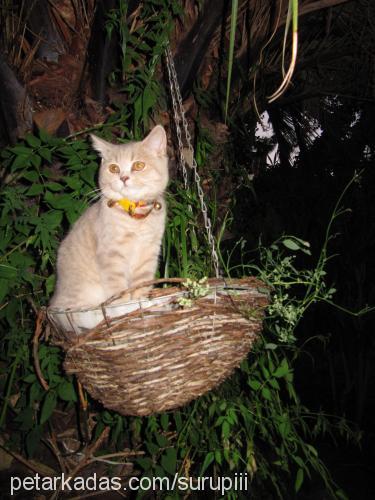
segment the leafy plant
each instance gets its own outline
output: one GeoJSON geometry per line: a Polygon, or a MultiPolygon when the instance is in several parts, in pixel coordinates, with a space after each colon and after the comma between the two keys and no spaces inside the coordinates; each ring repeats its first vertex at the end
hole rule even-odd
{"type": "Polygon", "coordinates": [[[107,32],[109,38],[115,30],[119,35],[120,41],[121,66],[112,73],[110,80],[119,87],[121,91],[127,96],[128,106],[120,108],[119,112],[113,116],[113,120],[117,119],[120,114],[123,118],[123,122],[128,123],[135,138],[139,139],[145,127],[147,127],[150,114],[154,109],[161,95],[161,89],[159,80],[156,76],[157,68],[165,49],[172,26],[172,19],[182,14],[181,4],[175,0],[154,0],[150,2],[146,2],[134,18],[130,29],[126,21],[127,11],[127,2],[120,0],[119,7],[110,11],[106,24],[107,32]]]}
{"type": "Polygon", "coordinates": [[[0,218],[0,233],[2,249],[0,260],[0,296],[2,303],[0,317],[3,333],[1,340],[1,361],[10,367],[5,385],[6,391],[0,416],[0,425],[4,426],[8,409],[15,415],[15,420],[20,426],[29,454],[33,454],[44,427],[55,407],[58,399],[73,402],[77,400],[72,380],[63,375],[61,351],[55,347],[41,346],[39,352],[41,368],[50,388],[47,393],[42,389],[34,371],[30,350],[30,345],[35,321],[34,310],[45,304],[54,287],[54,273],[55,255],[59,239],[67,229],[80,215],[95,191],[95,177],[97,169],[96,156],[85,141],[68,142],[49,136],[41,131],[39,136],[28,135],[22,143],[3,151],[3,185],[1,189],[0,218]],[[10,398],[17,395],[17,403],[9,408],[10,398]]]}

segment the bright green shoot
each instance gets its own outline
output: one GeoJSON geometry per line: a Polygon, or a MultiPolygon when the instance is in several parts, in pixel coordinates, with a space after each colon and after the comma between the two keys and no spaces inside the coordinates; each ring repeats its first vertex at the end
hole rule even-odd
{"type": "Polygon", "coordinates": [[[234,52],[236,29],[238,9],[238,0],[232,0],[231,17],[230,39],[229,48],[229,58],[228,63],[227,82],[226,92],[225,113],[225,122],[226,122],[228,111],[229,101],[231,86],[231,80],[233,68],[234,52]]]}

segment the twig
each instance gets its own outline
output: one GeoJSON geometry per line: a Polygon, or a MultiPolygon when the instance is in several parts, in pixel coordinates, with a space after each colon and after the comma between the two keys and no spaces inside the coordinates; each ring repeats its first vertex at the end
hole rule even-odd
{"type": "Polygon", "coordinates": [[[45,440],[46,443],[54,454],[58,462],[62,472],[66,474],[66,466],[61,453],[59,449],[57,444],[55,435],[53,431],[51,431],[51,436],[45,440]]]}
{"type": "MultiPolygon", "coordinates": [[[[69,478],[74,478],[77,474],[77,473],[83,469],[93,461],[93,455],[101,445],[108,436],[110,431],[110,427],[106,427],[103,431],[99,437],[95,442],[88,446],[86,448],[83,454],[84,455],[81,461],[77,464],[73,470],[68,473],[69,478]]],[[[61,491],[61,483],[60,486],[51,497],[51,500],[57,499],[61,491]]],[[[79,497],[82,498],[82,496],[79,497]]]]}
{"type": "Polygon", "coordinates": [[[99,459],[100,458],[106,459],[107,458],[121,457],[136,456],[143,455],[146,453],[142,451],[136,451],[128,450],[130,451],[125,451],[107,454],[105,455],[100,455],[99,459]]]}
{"type": "Polygon", "coordinates": [[[41,309],[38,314],[36,322],[36,326],[34,335],[33,340],[33,353],[34,365],[37,376],[43,388],[47,391],[50,389],[47,383],[42,374],[39,361],[38,351],[39,343],[39,339],[42,333],[43,329],[43,325],[46,315],[45,309],[41,309]]]}
{"type": "Polygon", "coordinates": [[[44,477],[55,476],[57,475],[57,472],[53,469],[47,466],[30,461],[25,458],[21,455],[14,451],[10,450],[1,444],[0,443],[0,447],[29,469],[34,472],[39,474],[44,477]]]}
{"type": "MultiPolygon", "coordinates": [[[[79,500],[85,498],[89,498],[100,495],[104,495],[105,493],[105,491],[95,491],[97,492],[92,492],[82,495],[81,493],[79,496],[71,497],[70,500],[79,500]]],[[[125,494],[118,490],[113,490],[113,493],[116,493],[123,498],[128,498],[125,494]]]]}
{"type": "Polygon", "coordinates": [[[26,297],[27,303],[28,301],[33,310],[37,316],[39,311],[37,306],[32,298],[33,297],[27,296],[26,297]]]}
{"type": "Polygon", "coordinates": [[[102,433],[96,441],[90,445],[86,447],[86,449],[84,452],[84,457],[70,473],[70,476],[73,477],[82,469],[86,467],[90,463],[92,459],[94,454],[109,435],[110,429],[109,427],[106,427],[102,433]]]}

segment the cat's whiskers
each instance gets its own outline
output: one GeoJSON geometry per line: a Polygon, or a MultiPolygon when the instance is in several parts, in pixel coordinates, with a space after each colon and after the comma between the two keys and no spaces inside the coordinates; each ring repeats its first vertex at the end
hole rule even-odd
{"type": "Polygon", "coordinates": [[[94,196],[90,199],[88,201],[88,205],[92,205],[96,202],[105,197],[104,196],[102,193],[98,193],[98,194],[94,196]]]}
{"type": "Polygon", "coordinates": [[[85,197],[82,201],[81,209],[87,208],[89,206],[93,205],[96,201],[102,197],[102,193],[100,188],[98,188],[86,193],[85,197]]]}
{"type": "Polygon", "coordinates": [[[87,195],[84,195],[88,198],[92,196],[91,195],[99,193],[101,190],[101,188],[96,188],[92,190],[85,194],[87,195]]]}

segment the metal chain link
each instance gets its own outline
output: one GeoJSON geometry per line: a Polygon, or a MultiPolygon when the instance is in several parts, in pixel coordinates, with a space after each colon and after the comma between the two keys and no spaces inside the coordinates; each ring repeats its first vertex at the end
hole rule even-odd
{"type": "Polygon", "coordinates": [[[172,56],[170,50],[169,45],[166,50],[167,69],[173,108],[175,125],[178,142],[179,164],[182,172],[184,184],[185,189],[187,189],[188,183],[188,174],[187,174],[185,158],[183,152],[183,145],[180,122],[181,120],[178,109],[176,95],[178,92],[178,86],[176,90],[176,80],[173,76],[172,69],[172,63],[174,70],[174,65],[172,56]]]}
{"type": "Polygon", "coordinates": [[[212,224],[208,213],[208,209],[204,197],[204,193],[201,184],[201,180],[194,154],[194,150],[192,146],[192,139],[189,131],[184,109],[173,58],[170,47],[168,44],[165,52],[167,64],[167,69],[173,108],[179,151],[179,161],[183,176],[184,185],[187,189],[188,177],[186,166],[186,161],[183,149],[184,149],[182,140],[181,125],[182,124],[188,150],[191,157],[191,165],[199,199],[205,227],[207,233],[207,237],[211,248],[211,253],[216,277],[220,278],[220,271],[219,260],[216,248],[216,244],[212,229],[212,224]]]}

